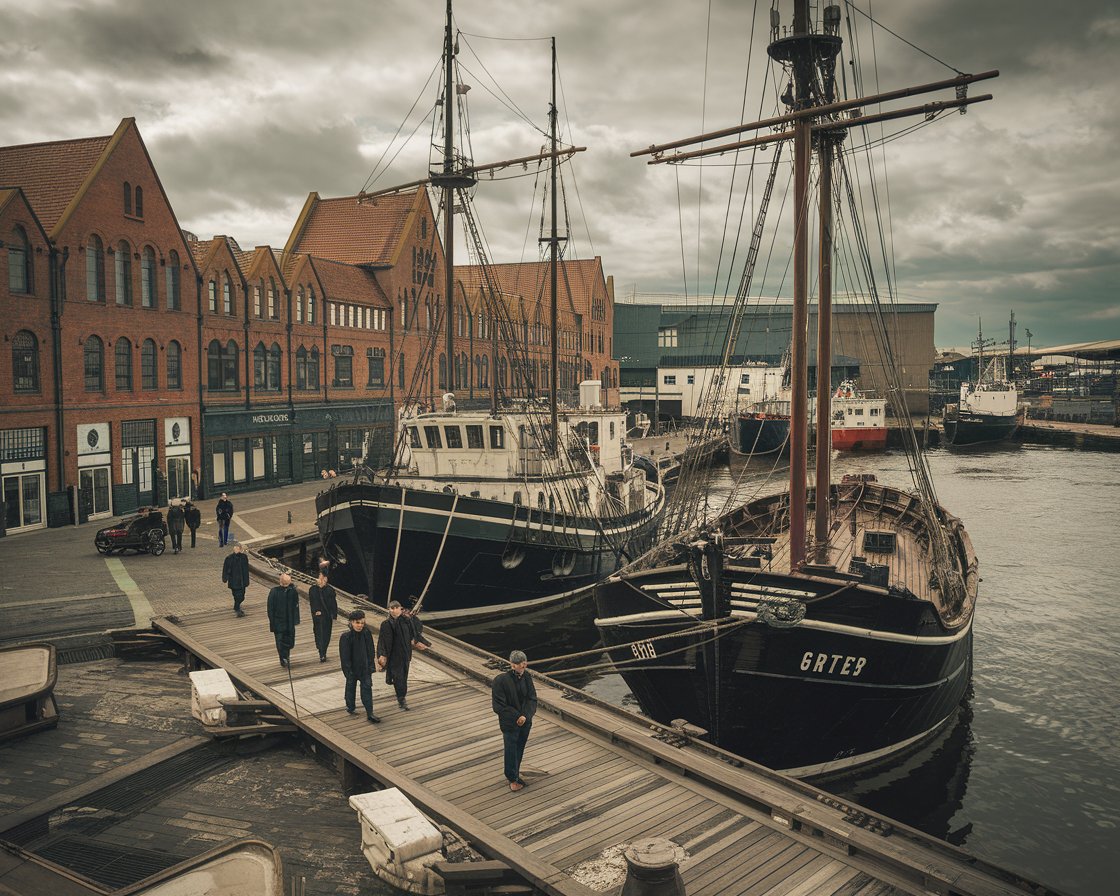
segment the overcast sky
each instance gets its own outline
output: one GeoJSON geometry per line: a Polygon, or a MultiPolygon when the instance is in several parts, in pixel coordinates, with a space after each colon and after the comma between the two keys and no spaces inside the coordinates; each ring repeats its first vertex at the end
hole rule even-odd
{"type": "MultiPolygon", "coordinates": [[[[266,243],[282,248],[307,194],[352,195],[361,190],[388,146],[396,159],[374,188],[424,177],[443,36],[444,0],[192,0],[44,0],[32,5],[0,0],[0,141],[11,144],[110,134],[124,116],[136,119],[181,224],[203,238],[225,232],[247,247],[266,243]]],[[[859,9],[930,55],[924,55],[844,6],[856,33],[865,94],[995,68],[1002,76],[969,88],[996,98],[892,141],[874,155],[887,174],[879,205],[889,210],[899,299],[938,302],[937,347],[968,345],[982,316],[985,334],[1005,339],[1011,310],[1037,345],[1120,337],[1120,169],[1116,149],[1120,122],[1120,11],[1105,0],[995,2],[991,0],[860,0],[859,9]]],[[[589,148],[564,173],[573,258],[600,254],[620,301],[637,294],[711,295],[723,232],[731,167],[716,160],[701,167],[650,166],[628,154],[642,147],[732,125],[745,118],[775,114],[773,74],[764,55],[770,4],[751,0],[565,0],[456,0],[455,15],[471,113],[473,155],[478,164],[538,152],[547,123],[549,45],[543,38],[556,35],[561,79],[561,125],[566,139],[589,148]]],[[[477,186],[478,213],[494,261],[536,260],[542,201],[529,174],[477,186]]],[[[790,292],[777,251],[758,276],[769,294],[790,292]]],[[[855,95],[855,70],[847,67],[847,95],[855,95]]],[[[769,153],[759,155],[756,176],[764,177],[769,153]]],[[[775,190],[784,197],[786,173],[775,190]]]]}

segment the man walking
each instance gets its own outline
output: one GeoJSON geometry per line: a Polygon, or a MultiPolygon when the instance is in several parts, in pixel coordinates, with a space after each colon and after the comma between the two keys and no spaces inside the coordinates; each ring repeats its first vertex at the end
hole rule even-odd
{"type": "Polygon", "coordinates": [[[337,614],[337,605],[335,589],[328,583],[326,573],[320,572],[317,582],[309,588],[309,601],[312,617],[315,641],[320,657],[320,662],[326,662],[328,648],[330,644],[333,622],[337,614]]]}
{"type": "Polygon", "coordinates": [[[295,641],[295,628],[300,622],[298,591],[292,586],[290,574],[284,573],[279,577],[279,585],[270,589],[267,600],[267,610],[270,630],[274,635],[281,666],[288,668],[290,653],[295,641]]]}
{"type": "Polygon", "coordinates": [[[402,615],[402,605],[395,600],[388,603],[389,616],[380,627],[377,649],[377,660],[378,668],[386,671],[386,684],[393,684],[399,705],[402,710],[409,710],[406,700],[408,672],[411,659],[414,634],[410,620],[402,615]]]}
{"type": "Polygon", "coordinates": [[[380,723],[380,718],[374,714],[372,700],[372,674],[375,666],[376,654],[372,634],[366,626],[364,611],[354,610],[349,614],[347,631],[342,634],[339,641],[339,651],[342,669],[346,680],[344,697],[347,712],[353,715],[356,711],[355,700],[355,690],[360,687],[361,702],[366,711],[367,722],[380,723]]]}
{"type": "Polygon", "coordinates": [[[185,512],[179,501],[174,501],[170,506],[168,511],[167,522],[169,532],[171,539],[174,554],[180,553],[182,548],[182,539],[185,523],[185,512]]]}
{"type": "Polygon", "coordinates": [[[246,615],[241,609],[241,605],[244,600],[246,588],[249,583],[249,572],[248,559],[244,552],[243,544],[238,543],[231,554],[226,557],[223,563],[222,580],[232,592],[234,603],[234,610],[238,618],[246,615]]]}
{"type": "Polygon", "coordinates": [[[201,514],[199,508],[188,499],[185,503],[184,511],[186,524],[190,531],[190,547],[195,549],[197,531],[201,524],[201,514]]]}
{"type": "Polygon", "coordinates": [[[229,501],[227,494],[223,492],[216,506],[216,517],[218,525],[219,546],[224,547],[229,540],[229,527],[234,511],[233,503],[229,501]]]}
{"type": "Polygon", "coordinates": [[[537,705],[537,698],[534,684],[527,670],[527,655],[519,650],[513,650],[509,656],[510,670],[496,676],[492,683],[492,709],[498,715],[504,743],[504,771],[511,791],[518,792],[526,786],[520,777],[521,762],[537,705]]]}

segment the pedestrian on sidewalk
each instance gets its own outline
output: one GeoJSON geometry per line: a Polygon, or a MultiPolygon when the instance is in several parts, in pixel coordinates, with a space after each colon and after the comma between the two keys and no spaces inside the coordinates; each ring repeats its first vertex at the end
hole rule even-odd
{"type": "Polygon", "coordinates": [[[189,500],[186,500],[184,508],[185,522],[190,531],[190,547],[193,549],[196,545],[196,537],[197,531],[201,524],[201,514],[199,508],[189,500]]]}
{"type": "Polygon", "coordinates": [[[239,543],[234,546],[233,552],[226,557],[223,563],[222,580],[230,590],[233,596],[234,604],[233,609],[238,618],[247,615],[240,609],[245,597],[245,592],[249,582],[249,571],[248,558],[244,551],[243,545],[239,543]]]}
{"type": "Polygon", "coordinates": [[[410,620],[402,615],[402,605],[393,599],[388,606],[390,617],[383,621],[380,628],[377,649],[377,660],[378,668],[386,672],[386,683],[393,685],[399,705],[402,710],[409,710],[406,700],[409,667],[411,659],[414,634],[410,620]]]}
{"type": "Polygon", "coordinates": [[[320,662],[326,662],[328,648],[331,642],[331,634],[334,620],[337,615],[337,603],[335,589],[329,584],[325,573],[320,572],[316,583],[309,588],[309,601],[312,617],[315,641],[320,657],[320,662]]]}
{"type": "Polygon", "coordinates": [[[167,519],[167,523],[174,554],[180,553],[182,548],[182,539],[185,523],[185,513],[180,501],[176,500],[169,507],[167,519]]]}
{"type": "Polygon", "coordinates": [[[520,775],[521,762],[537,705],[535,686],[527,670],[527,655],[519,650],[513,650],[509,656],[510,670],[496,676],[492,683],[492,709],[498,716],[504,744],[504,772],[511,791],[518,792],[526,786],[520,775]]]}
{"type": "Polygon", "coordinates": [[[291,576],[285,572],[279,579],[279,585],[270,589],[267,600],[267,611],[270,630],[274,635],[281,666],[288,667],[290,660],[290,652],[295,642],[295,629],[300,622],[298,593],[291,583],[291,576]]]}
{"type": "Polygon", "coordinates": [[[219,547],[224,547],[229,540],[229,527],[234,512],[234,508],[232,502],[228,498],[227,494],[223,492],[216,506],[216,517],[218,525],[219,543],[219,547]]]}
{"type": "Polygon", "coordinates": [[[342,634],[339,641],[339,650],[341,665],[346,681],[344,696],[347,712],[353,715],[356,711],[355,698],[355,690],[360,688],[361,702],[366,711],[367,720],[372,723],[380,723],[380,718],[374,714],[372,698],[372,675],[376,662],[376,652],[372,635],[366,625],[364,611],[355,609],[349,614],[347,631],[342,634]]]}

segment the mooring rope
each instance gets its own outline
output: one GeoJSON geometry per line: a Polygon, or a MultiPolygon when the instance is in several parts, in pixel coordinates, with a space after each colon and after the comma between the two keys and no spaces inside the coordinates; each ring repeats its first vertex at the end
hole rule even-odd
{"type": "Polygon", "coordinates": [[[419,612],[422,604],[440,561],[447,539],[459,497],[459,493],[456,491],[451,508],[448,514],[447,524],[445,528],[439,549],[435,558],[427,581],[412,610],[414,614],[419,612]]]}
{"type": "Polygon", "coordinates": [[[397,538],[394,553],[394,560],[390,580],[388,592],[386,599],[386,605],[392,599],[393,589],[401,539],[405,511],[406,493],[405,486],[401,484],[401,504],[399,515],[397,538]]]}

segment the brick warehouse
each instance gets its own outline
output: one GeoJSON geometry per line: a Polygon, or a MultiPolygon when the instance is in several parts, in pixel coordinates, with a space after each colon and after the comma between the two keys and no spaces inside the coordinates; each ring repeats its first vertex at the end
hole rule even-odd
{"type": "MultiPolygon", "coordinates": [[[[6,530],[13,531],[78,522],[131,511],[140,505],[301,480],[350,468],[366,451],[381,461],[390,448],[394,407],[407,397],[432,405],[450,388],[464,401],[485,402],[499,377],[507,393],[525,394],[512,359],[492,343],[494,328],[473,267],[457,268],[454,355],[448,363],[442,334],[444,254],[428,191],[421,189],[388,196],[325,199],[311,192],[282,254],[265,245],[246,252],[229,236],[200,242],[181,230],[133,119],[125,119],[111,136],[0,148],[0,264],[9,269],[0,293],[11,363],[0,365],[0,457],[6,530]]],[[[606,401],[617,401],[617,362],[611,362],[611,283],[598,260],[565,263],[560,283],[561,387],[566,391],[581,378],[600,377],[606,401]]],[[[547,383],[548,336],[541,331],[548,265],[498,265],[500,298],[528,346],[530,374],[540,386],[547,383]]]]}

